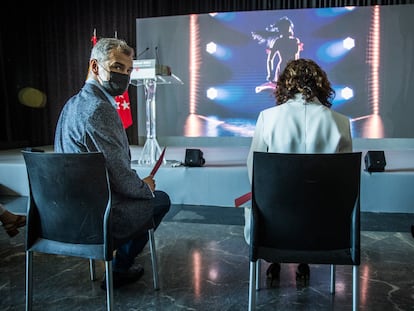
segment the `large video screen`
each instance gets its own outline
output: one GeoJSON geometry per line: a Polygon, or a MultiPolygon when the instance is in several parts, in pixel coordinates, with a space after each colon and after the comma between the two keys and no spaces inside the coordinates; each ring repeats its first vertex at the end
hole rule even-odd
{"type": "MultiPolygon", "coordinates": [[[[234,136],[251,138],[259,111],[275,105],[274,88],[278,75],[288,60],[301,57],[313,59],[326,71],[336,93],[332,108],[346,115],[351,119],[353,138],[414,138],[414,105],[411,93],[414,86],[414,41],[411,36],[414,25],[414,5],[350,7],[315,9],[281,10],[213,13],[137,19],[137,42],[136,53],[138,59],[154,59],[158,65],[170,66],[171,71],[182,83],[156,83],[156,126],[157,136],[214,137],[234,136]]],[[[138,124],[140,133],[145,133],[148,109],[143,86],[138,86],[138,124]]]]}

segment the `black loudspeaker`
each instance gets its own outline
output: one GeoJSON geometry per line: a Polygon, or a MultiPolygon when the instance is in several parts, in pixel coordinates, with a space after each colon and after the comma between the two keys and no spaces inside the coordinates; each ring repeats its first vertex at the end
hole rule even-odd
{"type": "Polygon", "coordinates": [[[185,162],[185,166],[198,167],[200,167],[204,165],[205,164],[205,160],[203,157],[203,152],[199,149],[186,149],[185,162]]]}
{"type": "Polygon", "coordinates": [[[364,161],[365,159],[365,167],[366,171],[371,172],[383,172],[386,165],[385,154],[384,156],[384,151],[368,151],[365,156],[364,161]]]}

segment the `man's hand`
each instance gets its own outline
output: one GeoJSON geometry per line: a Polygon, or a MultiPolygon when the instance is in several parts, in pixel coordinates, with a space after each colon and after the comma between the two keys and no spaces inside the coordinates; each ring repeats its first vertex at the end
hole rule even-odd
{"type": "Polygon", "coordinates": [[[143,180],[150,188],[153,193],[155,191],[155,187],[156,187],[155,181],[152,175],[150,175],[144,178],[143,179],[143,180]]]}

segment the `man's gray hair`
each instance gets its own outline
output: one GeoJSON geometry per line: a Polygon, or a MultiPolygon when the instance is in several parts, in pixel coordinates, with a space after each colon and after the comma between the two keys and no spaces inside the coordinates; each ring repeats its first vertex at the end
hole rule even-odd
{"type": "Polygon", "coordinates": [[[90,59],[95,59],[99,62],[103,62],[107,61],[112,50],[117,50],[128,56],[134,56],[134,49],[129,46],[124,40],[115,38],[100,38],[92,49],[90,59]]]}

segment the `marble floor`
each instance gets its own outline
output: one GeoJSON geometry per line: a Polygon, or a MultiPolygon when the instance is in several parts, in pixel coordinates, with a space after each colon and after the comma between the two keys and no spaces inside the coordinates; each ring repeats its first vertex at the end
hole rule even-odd
{"type": "MultiPolygon", "coordinates": [[[[133,311],[138,310],[226,310],[230,311],[247,310],[249,269],[248,248],[243,237],[243,218],[242,209],[198,206],[174,206],[156,232],[161,290],[154,291],[151,270],[151,262],[148,249],[136,259],[136,263],[144,266],[145,274],[137,283],[115,290],[114,297],[115,310],[133,311]]],[[[385,311],[414,311],[414,240],[410,231],[410,224],[414,222],[414,214],[382,214],[363,213],[361,219],[361,233],[362,249],[360,272],[360,310],[385,311]]],[[[100,288],[100,281],[90,281],[88,260],[41,254],[35,254],[34,259],[34,310],[106,310],[105,292],[100,288]]],[[[311,265],[311,278],[308,286],[297,286],[295,279],[296,264],[283,264],[279,283],[269,287],[264,276],[268,263],[262,263],[262,289],[257,292],[257,310],[352,310],[352,268],[347,266],[337,266],[336,293],[333,297],[329,292],[329,265],[311,265]]],[[[24,229],[15,238],[9,238],[0,227],[0,311],[25,310],[25,272],[24,229]]],[[[97,273],[100,280],[104,271],[103,263],[97,262],[97,273]]]]}

